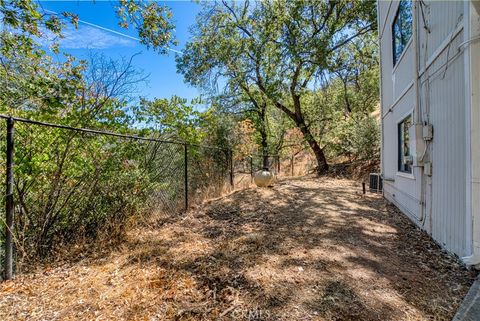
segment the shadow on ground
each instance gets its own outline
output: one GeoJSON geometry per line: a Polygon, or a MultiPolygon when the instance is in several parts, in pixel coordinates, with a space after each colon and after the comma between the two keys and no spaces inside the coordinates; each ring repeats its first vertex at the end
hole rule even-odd
{"type": "Polygon", "coordinates": [[[112,319],[195,320],[451,320],[475,275],[467,271],[453,258],[445,254],[425,234],[414,227],[404,216],[377,195],[360,195],[360,187],[347,180],[303,178],[281,181],[272,189],[247,189],[207,203],[185,216],[152,230],[135,232],[121,250],[103,259],[55,270],[41,276],[27,276],[0,295],[0,306],[8,308],[3,317],[20,319],[33,311],[45,319],[52,316],[63,318],[94,317],[112,319]],[[23,300],[32,302],[24,307],[20,303],[15,311],[8,307],[23,300]],[[51,303],[54,293],[64,297],[60,302],[51,303]]]}

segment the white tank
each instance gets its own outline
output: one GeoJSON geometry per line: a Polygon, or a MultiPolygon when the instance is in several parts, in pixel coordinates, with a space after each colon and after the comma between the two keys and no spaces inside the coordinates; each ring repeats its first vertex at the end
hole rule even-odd
{"type": "Polygon", "coordinates": [[[273,173],[267,170],[261,170],[257,172],[256,172],[254,177],[254,181],[257,186],[260,187],[267,187],[272,185],[274,181],[274,177],[273,173]]]}

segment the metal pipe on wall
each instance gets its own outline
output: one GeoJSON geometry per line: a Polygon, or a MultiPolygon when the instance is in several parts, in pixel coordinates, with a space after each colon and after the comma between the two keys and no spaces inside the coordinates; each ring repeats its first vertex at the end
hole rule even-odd
{"type": "MultiPolygon", "coordinates": [[[[419,70],[419,65],[420,53],[419,48],[418,17],[418,5],[422,5],[417,1],[413,1],[412,11],[413,21],[412,25],[413,33],[414,59],[414,67],[415,69],[414,74],[415,76],[414,81],[416,101],[414,108],[414,124],[419,124],[423,125],[421,110],[421,91],[419,77],[420,77],[419,70]]],[[[420,177],[420,213],[419,217],[417,217],[420,222],[423,222],[425,218],[424,212],[425,200],[425,181],[422,165],[417,167],[420,172],[419,179],[420,177]]],[[[414,138],[418,140],[418,136],[414,138]]]]}

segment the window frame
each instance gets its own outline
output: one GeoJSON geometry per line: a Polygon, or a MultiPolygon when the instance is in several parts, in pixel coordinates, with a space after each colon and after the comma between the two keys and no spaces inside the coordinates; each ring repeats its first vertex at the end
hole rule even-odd
{"type": "Polygon", "coordinates": [[[414,5],[412,0],[400,0],[396,13],[391,26],[392,44],[392,57],[393,67],[397,67],[398,63],[402,58],[412,39],[413,34],[413,5],[414,5]],[[399,45],[403,46],[397,56],[397,50],[395,29],[396,27],[401,28],[402,23],[397,24],[401,15],[402,4],[406,2],[410,2],[410,16],[412,20],[412,23],[409,24],[410,30],[409,38],[405,40],[402,40],[403,36],[402,30],[399,30],[400,36],[400,43],[399,45]]]}
{"type": "Polygon", "coordinates": [[[411,138],[409,132],[411,127],[413,126],[412,122],[413,118],[413,114],[409,113],[404,117],[397,123],[397,150],[398,154],[397,161],[397,169],[398,173],[406,174],[409,175],[413,175],[413,164],[407,165],[409,164],[405,164],[405,157],[412,156],[411,151],[411,147],[410,145],[412,137],[411,138]],[[405,136],[404,138],[405,130],[405,122],[409,119],[409,126],[406,130],[408,134],[408,155],[405,155],[403,151],[403,147],[405,143],[405,136]],[[402,125],[404,129],[402,131],[402,125]]]}

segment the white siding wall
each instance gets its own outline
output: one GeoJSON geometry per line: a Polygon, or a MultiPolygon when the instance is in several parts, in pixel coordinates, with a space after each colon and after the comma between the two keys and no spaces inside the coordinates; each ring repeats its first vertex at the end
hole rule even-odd
{"type": "Polygon", "coordinates": [[[399,1],[387,2],[379,1],[380,36],[382,75],[382,110],[384,142],[382,156],[383,172],[385,180],[384,187],[386,197],[396,205],[414,221],[419,215],[420,209],[420,181],[415,178],[422,174],[419,169],[415,167],[412,175],[398,173],[398,125],[405,117],[413,112],[415,104],[415,89],[413,85],[414,75],[414,48],[411,41],[407,46],[395,66],[393,66],[392,39],[392,23],[398,8],[399,1]]]}
{"type": "Polygon", "coordinates": [[[423,27],[423,21],[421,13],[419,11],[419,20],[420,52],[420,71],[425,67],[425,61],[433,57],[442,44],[449,41],[451,36],[451,32],[456,28],[462,27],[464,14],[464,5],[463,1],[425,1],[427,6],[424,9],[424,18],[429,28],[430,32],[429,34],[423,27]]]}
{"type": "MultiPolygon", "coordinates": [[[[417,93],[414,83],[415,75],[415,45],[411,43],[394,68],[392,57],[392,25],[398,6],[398,1],[387,2],[379,1],[379,31],[381,48],[383,137],[382,166],[385,183],[384,193],[386,198],[394,203],[419,226],[431,234],[435,240],[451,251],[460,256],[468,254],[469,247],[466,240],[466,210],[466,166],[467,160],[465,106],[465,65],[463,52],[457,50],[466,37],[462,28],[465,14],[463,3],[454,1],[425,1],[424,14],[418,9],[418,38],[420,85],[420,112],[422,120],[431,123],[434,127],[434,138],[427,151],[426,160],[431,160],[433,167],[433,177],[423,176],[423,167],[414,167],[413,175],[406,175],[397,171],[398,163],[398,122],[415,109],[417,93]],[[423,20],[427,23],[430,33],[423,27],[423,20]],[[424,198],[424,210],[422,214],[422,198],[424,198]],[[447,56],[450,61],[446,65],[447,56]]],[[[410,137],[412,141],[417,137],[410,137]]]]}
{"type": "MultiPolygon", "coordinates": [[[[430,109],[429,114],[430,122],[434,127],[434,139],[431,146],[431,160],[433,165],[432,190],[431,200],[432,204],[432,210],[430,214],[432,233],[433,238],[451,251],[461,256],[467,255],[464,250],[466,245],[465,240],[466,188],[466,148],[465,125],[465,79],[463,54],[459,56],[446,66],[441,67],[446,61],[447,52],[444,52],[430,68],[432,72],[423,77],[421,81],[427,81],[427,75],[430,75],[430,89],[428,93],[430,98],[430,109]]],[[[451,47],[455,52],[464,37],[461,32],[453,41],[451,47]]],[[[424,85],[421,90],[428,90],[424,85]]]]}

